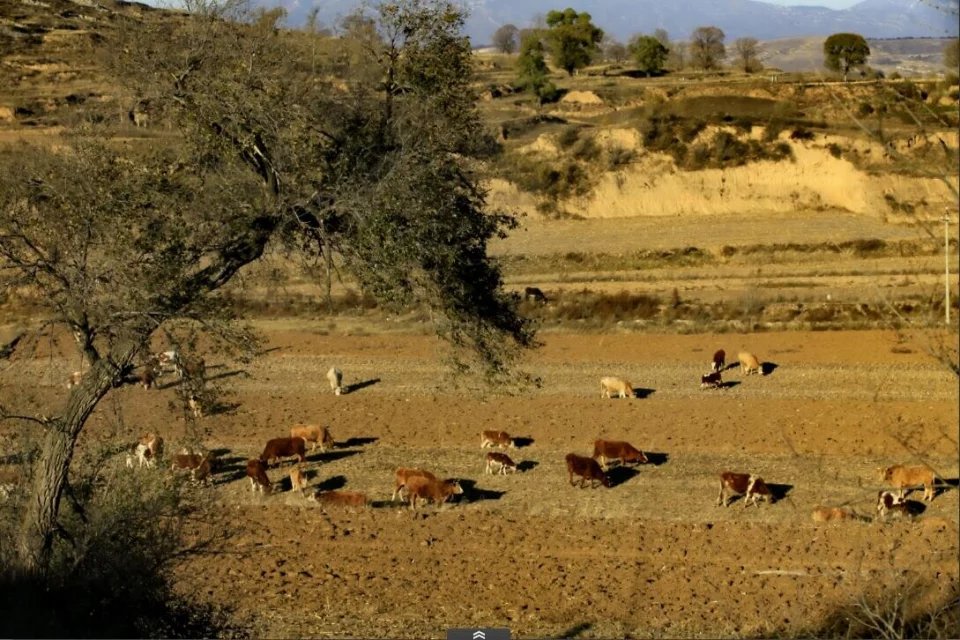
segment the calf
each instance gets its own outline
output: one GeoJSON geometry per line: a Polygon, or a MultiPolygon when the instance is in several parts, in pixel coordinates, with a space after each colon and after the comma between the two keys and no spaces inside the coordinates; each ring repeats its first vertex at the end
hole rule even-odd
{"type": "Polygon", "coordinates": [[[156,370],[152,366],[146,365],[143,370],[135,374],[136,381],[145,389],[150,389],[155,386],[157,378],[156,370]]]}
{"type": "Polygon", "coordinates": [[[714,353],[713,358],[711,364],[711,370],[714,372],[722,372],[725,368],[725,352],[723,349],[719,349],[714,353]]]}
{"type": "Polygon", "coordinates": [[[744,375],[748,375],[751,373],[761,373],[761,368],[757,357],[751,353],[747,352],[740,352],[738,355],[741,371],[744,375]]]}
{"type": "Polygon", "coordinates": [[[537,287],[525,287],[524,293],[524,297],[528,300],[539,303],[544,304],[548,302],[547,298],[542,290],[537,287]]]}
{"type": "Polygon", "coordinates": [[[66,384],[66,389],[71,389],[79,384],[82,379],[82,375],[83,375],[81,371],[73,371],[68,377],[66,384]]]}
{"type": "Polygon", "coordinates": [[[506,431],[486,430],[482,432],[481,439],[481,448],[497,446],[503,448],[515,448],[515,444],[514,440],[506,431]]]}
{"type": "Polygon", "coordinates": [[[323,504],[341,506],[365,506],[367,503],[367,499],[364,493],[350,491],[332,490],[330,491],[318,491],[311,495],[310,499],[323,504]]]}
{"type": "Polygon", "coordinates": [[[289,475],[291,483],[291,491],[299,491],[303,495],[307,482],[306,476],[298,465],[290,471],[289,475]]]}
{"type": "Polygon", "coordinates": [[[303,438],[297,437],[283,437],[281,438],[275,438],[268,441],[260,457],[268,465],[275,461],[279,461],[281,458],[296,457],[299,463],[305,462],[305,442],[303,438]]]}
{"type": "Polygon", "coordinates": [[[454,479],[449,479],[441,481],[421,476],[415,476],[408,479],[406,486],[410,502],[411,509],[416,509],[417,497],[426,501],[432,501],[439,506],[451,496],[463,494],[463,490],[458,481],[454,479]]]}
{"type": "Polygon", "coordinates": [[[266,463],[260,459],[248,459],[246,467],[246,475],[250,480],[252,491],[259,491],[266,494],[271,493],[272,489],[271,483],[266,473],[267,467],[266,463]]]}
{"type": "Polygon", "coordinates": [[[720,491],[717,501],[717,506],[722,505],[726,508],[729,504],[728,496],[744,495],[744,508],[752,503],[758,507],[758,500],[766,500],[772,504],[774,500],[772,493],[762,479],[751,474],[728,472],[722,472],[720,478],[720,491]]]}
{"type": "Polygon", "coordinates": [[[298,424],[291,427],[290,434],[291,438],[297,437],[302,438],[307,442],[311,443],[311,452],[313,452],[319,443],[321,452],[325,452],[328,447],[333,447],[335,443],[328,427],[322,427],[318,425],[312,425],[298,424]]]}
{"type": "Polygon", "coordinates": [[[191,453],[189,454],[175,454],[172,459],[171,465],[171,469],[177,471],[189,471],[191,476],[191,480],[195,482],[209,484],[212,467],[212,455],[209,453],[203,455],[191,453]]]}
{"type": "Polygon", "coordinates": [[[935,474],[931,468],[925,465],[910,466],[900,465],[895,465],[877,469],[880,479],[899,491],[899,496],[902,500],[905,495],[905,489],[911,489],[922,485],[924,489],[924,500],[932,501],[935,493],[934,486],[936,479],[935,474]]]}
{"type": "Polygon", "coordinates": [[[583,457],[570,452],[565,458],[569,477],[570,485],[575,486],[574,479],[574,475],[580,476],[579,487],[585,488],[585,481],[590,480],[591,489],[595,487],[594,481],[598,481],[606,488],[612,487],[609,479],[600,466],[594,458],[583,457]]]}
{"type": "Polygon", "coordinates": [[[723,383],[720,371],[717,371],[701,376],[700,389],[715,388],[719,389],[723,387],[723,383]]]}
{"type": "Polygon", "coordinates": [[[202,418],[204,414],[202,402],[198,396],[194,394],[190,394],[187,399],[187,404],[194,418],[202,418]]]}
{"type": "Polygon", "coordinates": [[[331,367],[328,371],[326,375],[331,388],[337,396],[341,395],[343,391],[342,382],[343,375],[341,370],[335,367],[331,367]]]}
{"type": "MultiPolygon", "coordinates": [[[[134,449],[134,453],[139,467],[147,466],[153,467],[156,460],[163,456],[163,438],[153,433],[147,433],[140,438],[134,449]]],[[[132,459],[128,456],[127,461],[127,466],[132,467],[133,463],[132,459]]]]}
{"type": "Polygon", "coordinates": [[[817,506],[812,513],[812,519],[816,522],[827,522],[831,521],[852,519],[856,518],[855,514],[849,510],[835,507],[831,507],[817,506]]]}
{"type": "Polygon", "coordinates": [[[602,468],[607,469],[607,460],[616,460],[622,463],[632,462],[637,463],[647,463],[648,459],[643,452],[637,449],[627,442],[619,441],[606,441],[598,438],[594,444],[593,459],[599,459],[602,468]]]}
{"type": "Polygon", "coordinates": [[[434,480],[437,480],[436,476],[430,472],[422,469],[401,467],[396,469],[395,474],[395,488],[392,496],[391,501],[395,501],[399,494],[401,501],[405,501],[408,497],[404,495],[406,485],[409,480],[414,477],[423,477],[434,480]]]}
{"type": "Polygon", "coordinates": [[[486,454],[485,474],[499,474],[504,475],[508,472],[513,473],[517,471],[517,465],[510,457],[503,453],[491,451],[486,454]]]}
{"type": "Polygon", "coordinates": [[[614,396],[621,398],[634,397],[634,392],[631,383],[622,379],[615,377],[602,377],[600,383],[601,397],[610,398],[614,396]]]}
{"type": "Polygon", "coordinates": [[[888,515],[892,515],[902,518],[911,518],[912,514],[902,496],[896,495],[892,492],[882,490],[878,492],[877,510],[879,519],[885,520],[888,515]]]}

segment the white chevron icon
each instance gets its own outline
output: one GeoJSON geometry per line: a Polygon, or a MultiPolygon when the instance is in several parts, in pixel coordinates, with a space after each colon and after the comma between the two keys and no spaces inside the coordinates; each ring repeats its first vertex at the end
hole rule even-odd
{"type": "Polygon", "coordinates": [[[477,630],[479,631],[475,631],[472,635],[473,640],[485,640],[485,633],[482,631],[477,630]]]}

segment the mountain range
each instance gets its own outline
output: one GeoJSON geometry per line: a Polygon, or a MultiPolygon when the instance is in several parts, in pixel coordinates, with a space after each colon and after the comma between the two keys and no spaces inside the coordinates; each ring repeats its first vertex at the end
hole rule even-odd
{"type": "MultiPolygon", "coordinates": [[[[665,29],[673,40],[686,40],[694,29],[701,26],[716,26],[723,30],[728,41],[741,37],[751,37],[763,40],[809,36],[824,36],[840,32],[854,32],[869,38],[956,37],[958,33],[958,0],[865,0],[845,10],[837,10],[816,6],[782,6],[753,0],[516,0],[458,0],[470,11],[465,30],[476,47],[490,42],[492,34],[499,26],[510,23],[523,29],[551,10],[571,7],[590,13],[594,23],[614,38],[623,41],[638,33],[651,34],[656,28],[665,29]]],[[[361,4],[361,0],[314,0],[320,11],[319,18],[325,25],[334,25],[361,4]]],[[[294,0],[283,3],[289,12],[288,21],[291,25],[301,25],[314,2],[294,0]]],[[[275,0],[261,0],[266,5],[276,5],[275,0]]]]}

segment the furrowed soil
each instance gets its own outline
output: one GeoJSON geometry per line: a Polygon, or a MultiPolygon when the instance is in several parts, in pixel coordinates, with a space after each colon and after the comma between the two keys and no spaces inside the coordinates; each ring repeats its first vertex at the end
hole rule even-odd
{"type": "MultiPolygon", "coordinates": [[[[542,388],[491,396],[450,386],[436,338],[402,333],[332,335],[304,320],[263,323],[267,352],[245,369],[230,363],[209,363],[207,377],[227,389],[216,412],[199,420],[203,445],[221,456],[212,486],[191,488],[192,500],[208,505],[189,526],[190,539],[204,550],[186,555],[176,568],[176,588],[191,598],[228,607],[241,631],[261,637],[443,638],[448,627],[510,627],[514,637],[697,637],[829,634],[827,621],[863,596],[871,602],[915,586],[919,591],[911,606],[933,607],[958,589],[958,390],[955,376],[925,353],[924,335],[904,339],[883,331],[798,332],[685,336],[545,334],[545,346],[528,359],[525,369],[542,378],[542,388]],[[330,426],[338,446],[308,454],[309,491],[339,488],[366,493],[368,507],[327,507],[289,490],[289,462],[268,471],[277,491],[268,497],[252,493],[243,472],[246,459],[257,456],[268,438],[287,435],[297,421],[330,426]],[[907,496],[918,517],[910,521],[873,522],[881,464],[927,462],[948,482],[928,504],[917,490],[907,496]],[[569,451],[590,456],[594,438],[626,440],[650,454],[650,464],[611,467],[611,489],[571,487],[563,460],[569,451]],[[461,481],[466,493],[443,505],[411,508],[390,501],[397,466],[419,466],[461,481]],[[758,507],[717,506],[718,474],[725,469],[759,474],[781,498],[758,507]],[[732,364],[724,373],[725,389],[700,391],[698,379],[719,347],[735,362],[737,350],[750,349],[764,362],[768,374],[744,376],[732,364]],[[507,476],[484,475],[480,431],[504,429],[524,445],[508,452],[522,470],[507,476]],[[639,390],[636,399],[602,400],[597,381],[603,375],[623,375],[639,390]],[[847,506],[863,519],[817,525],[810,516],[816,505],[847,506]],[[333,364],[344,370],[347,393],[335,397],[324,376],[333,364]]],[[[188,426],[175,406],[174,381],[168,377],[160,390],[125,388],[117,392],[123,420],[119,440],[155,430],[167,439],[169,453],[188,440],[188,426]]],[[[33,390],[39,402],[60,392],[69,363],[39,351],[29,365],[50,384],[33,390]]],[[[87,443],[116,429],[114,408],[96,414],[85,436],[87,443]]]]}

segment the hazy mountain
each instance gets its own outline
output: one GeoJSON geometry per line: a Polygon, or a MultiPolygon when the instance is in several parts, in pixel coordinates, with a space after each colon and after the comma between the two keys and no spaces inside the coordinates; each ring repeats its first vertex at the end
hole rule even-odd
{"type": "MultiPolygon", "coordinates": [[[[651,33],[658,28],[664,28],[674,40],[684,40],[698,26],[717,26],[725,32],[728,41],[747,36],[763,40],[804,36],[823,36],[844,31],[851,31],[870,38],[933,37],[957,36],[958,30],[957,15],[944,10],[939,10],[920,0],[865,0],[846,10],[834,10],[822,7],[786,7],[753,0],[540,0],[460,0],[471,10],[466,31],[475,45],[486,44],[496,27],[508,23],[522,27],[530,25],[534,16],[570,6],[591,13],[595,23],[614,37],[624,41],[636,33],[651,33]]],[[[360,0],[324,0],[316,3],[320,8],[320,20],[331,26],[360,4],[360,0]]],[[[285,4],[290,12],[290,24],[301,24],[312,3],[308,0],[296,0],[285,4]]],[[[940,4],[956,6],[956,0],[941,0],[940,4]]]]}

